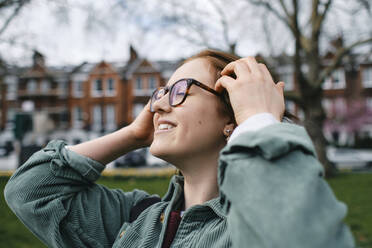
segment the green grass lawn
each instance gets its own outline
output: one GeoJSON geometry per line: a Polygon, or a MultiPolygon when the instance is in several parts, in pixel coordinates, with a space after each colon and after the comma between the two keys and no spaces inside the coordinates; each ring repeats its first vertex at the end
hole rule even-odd
{"type": "MultiPolygon", "coordinates": [[[[353,232],[359,247],[368,248],[372,248],[372,174],[348,174],[344,173],[332,179],[328,180],[338,199],[344,202],[348,205],[349,211],[346,220],[353,232]]],[[[0,247],[15,248],[21,248],[46,247],[30,233],[8,208],[4,199],[3,194],[1,194],[0,203],[0,217],[1,221],[0,230],[0,247]]],[[[152,194],[164,195],[168,187],[169,178],[132,178],[128,179],[120,178],[106,178],[99,179],[99,183],[103,184],[111,188],[121,188],[126,191],[129,191],[136,188],[142,189],[152,194]]],[[[0,186],[2,193],[9,177],[0,177],[0,186]]]]}

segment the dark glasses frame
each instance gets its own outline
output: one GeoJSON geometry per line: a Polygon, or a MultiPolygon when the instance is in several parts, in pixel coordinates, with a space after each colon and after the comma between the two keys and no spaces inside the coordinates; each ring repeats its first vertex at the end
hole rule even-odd
{"type": "Polygon", "coordinates": [[[168,92],[172,92],[174,86],[178,83],[182,81],[186,81],[187,85],[185,93],[182,100],[179,103],[175,104],[171,104],[171,94],[168,95],[169,99],[168,103],[169,101],[170,106],[175,107],[181,105],[185,100],[189,93],[189,88],[190,90],[191,85],[196,85],[201,88],[214,94],[219,97],[225,102],[224,96],[208,86],[194,79],[190,78],[185,78],[177,81],[173,84],[170,86],[161,87],[155,90],[152,95],[151,97],[150,110],[151,112],[155,112],[153,108],[154,100],[153,102],[154,96],[154,95],[158,93],[160,90],[164,90],[164,92],[163,96],[167,94],[168,92]]]}

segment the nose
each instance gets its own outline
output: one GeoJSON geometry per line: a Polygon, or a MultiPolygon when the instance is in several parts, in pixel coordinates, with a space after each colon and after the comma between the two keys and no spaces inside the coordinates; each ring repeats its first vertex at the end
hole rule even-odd
{"type": "Polygon", "coordinates": [[[171,111],[171,107],[169,103],[169,92],[166,92],[168,93],[164,95],[159,99],[154,102],[153,103],[153,108],[154,112],[169,112],[171,111]]]}

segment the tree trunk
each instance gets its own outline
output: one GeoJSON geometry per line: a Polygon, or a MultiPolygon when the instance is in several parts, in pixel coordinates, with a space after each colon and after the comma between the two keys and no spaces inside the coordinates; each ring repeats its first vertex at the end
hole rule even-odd
{"type": "Polygon", "coordinates": [[[325,171],[325,177],[331,177],[335,175],[336,169],[334,165],[329,161],[326,154],[326,150],[327,142],[324,136],[323,131],[323,126],[325,119],[325,114],[321,104],[321,98],[322,98],[321,94],[314,94],[312,98],[307,98],[311,100],[311,104],[307,104],[307,108],[305,111],[305,122],[304,120],[305,127],[309,134],[313,142],[319,160],[323,166],[325,171]]]}

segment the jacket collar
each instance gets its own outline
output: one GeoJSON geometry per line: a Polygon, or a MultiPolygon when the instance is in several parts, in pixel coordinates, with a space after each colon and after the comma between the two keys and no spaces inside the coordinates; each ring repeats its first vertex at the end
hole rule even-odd
{"type": "MultiPolygon", "coordinates": [[[[167,193],[163,196],[162,201],[169,201],[169,202],[173,199],[174,201],[178,199],[182,194],[183,196],[184,176],[174,175],[171,179],[169,185],[167,193]],[[176,193],[177,197],[173,197],[176,193]]],[[[227,218],[226,217],[226,212],[222,205],[221,196],[214,198],[200,205],[200,207],[205,208],[207,208],[211,210],[218,216],[223,219],[227,218]]]]}

